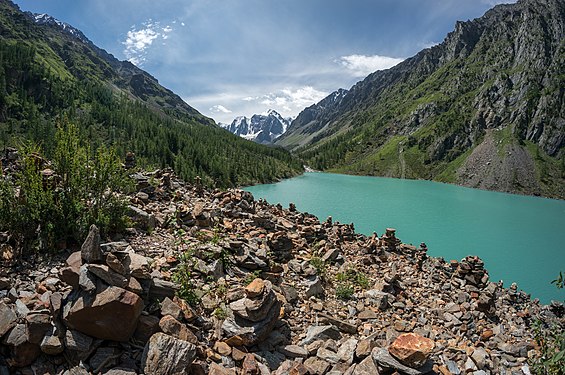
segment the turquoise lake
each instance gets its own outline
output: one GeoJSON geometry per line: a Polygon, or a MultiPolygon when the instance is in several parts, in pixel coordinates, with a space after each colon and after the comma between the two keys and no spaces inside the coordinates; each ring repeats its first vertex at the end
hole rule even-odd
{"type": "Polygon", "coordinates": [[[253,186],[244,189],[253,193],[256,199],[263,198],[273,204],[280,203],[287,208],[290,201],[295,203],[298,210],[311,213],[323,220],[329,216],[342,223],[354,223],[357,232],[369,235],[376,231],[380,237],[388,226],[397,228],[397,236],[402,242],[417,245],[424,241],[429,248],[428,255],[459,260],[468,255],[478,255],[483,259],[492,281],[503,280],[505,288],[516,282],[519,288],[546,303],[552,299],[565,300],[565,291],[556,289],[550,282],[557,277],[560,271],[565,271],[565,201],[486,191],[427,181],[357,176],[322,173],[305,173],[304,175],[272,184],[253,186]]]}

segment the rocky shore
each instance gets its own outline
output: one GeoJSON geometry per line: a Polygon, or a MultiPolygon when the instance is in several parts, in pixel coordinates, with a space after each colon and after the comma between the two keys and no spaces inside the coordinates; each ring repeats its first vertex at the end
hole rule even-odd
{"type": "Polygon", "coordinates": [[[54,257],[39,256],[15,259],[9,233],[0,233],[0,374],[205,374],[428,374],[531,374],[527,359],[538,355],[532,325],[537,318],[564,327],[563,305],[557,303],[545,307],[521,291],[491,281],[482,261],[476,257],[448,261],[427,256],[425,243],[417,247],[401,243],[392,227],[370,237],[356,233],[352,224],[340,224],[329,218],[322,222],[312,215],[254,199],[251,194],[240,190],[216,191],[178,181],[169,169],[132,175],[138,190],[129,198],[132,227],[119,238],[103,239],[94,225],[80,248],[68,249],[54,257]]]}

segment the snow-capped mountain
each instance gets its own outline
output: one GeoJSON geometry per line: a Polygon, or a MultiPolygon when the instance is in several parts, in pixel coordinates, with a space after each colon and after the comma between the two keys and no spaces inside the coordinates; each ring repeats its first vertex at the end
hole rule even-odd
{"type": "Polygon", "coordinates": [[[51,16],[47,14],[41,14],[37,13],[25,12],[38,24],[56,25],[64,31],[86,43],[91,43],[85,35],[81,31],[66,23],[58,20],[51,16]]]}
{"type": "Polygon", "coordinates": [[[250,118],[243,116],[236,117],[231,124],[221,123],[218,125],[232,133],[252,141],[263,144],[269,144],[279,137],[285,132],[292,121],[290,117],[286,118],[282,117],[279,113],[274,110],[268,110],[266,113],[254,115],[250,118]]]}

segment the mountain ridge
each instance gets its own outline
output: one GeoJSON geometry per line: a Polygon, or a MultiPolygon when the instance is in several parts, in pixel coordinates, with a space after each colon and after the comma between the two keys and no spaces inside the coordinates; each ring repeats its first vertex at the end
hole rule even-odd
{"type": "Polygon", "coordinates": [[[565,119],[563,101],[565,54],[565,12],[563,3],[555,0],[522,0],[515,4],[498,5],[477,19],[457,23],[442,43],[426,49],[389,69],[375,72],[353,86],[340,101],[326,108],[319,105],[328,98],[299,114],[285,135],[276,142],[294,151],[314,168],[347,173],[429,179],[494,190],[564,198],[565,154],[565,119]]]}
{"type": "Polygon", "coordinates": [[[240,137],[262,144],[271,144],[278,138],[285,133],[293,118],[285,118],[276,111],[271,109],[261,114],[255,114],[250,117],[242,116],[237,117],[229,124],[220,123],[219,126],[240,137]]]}
{"type": "Polygon", "coordinates": [[[140,166],[149,168],[172,167],[183,178],[191,180],[199,176],[204,184],[225,187],[275,181],[302,172],[302,164],[287,152],[279,148],[266,147],[241,139],[218,127],[213,120],[201,114],[170,90],[160,85],[156,78],[127,61],[121,61],[95,45],[79,30],[49,16],[22,12],[18,6],[7,0],[0,0],[0,148],[31,142],[37,144],[49,157],[54,148],[55,129],[65,122],[77,123],[82,141],[90,144],[93,152],[102,145],[115,147],[120,156],[133,151],[140,166]]]}

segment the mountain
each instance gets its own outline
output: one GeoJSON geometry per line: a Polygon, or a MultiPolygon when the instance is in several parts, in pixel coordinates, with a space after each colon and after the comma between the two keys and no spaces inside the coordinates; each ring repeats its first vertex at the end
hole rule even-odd
{"type": "Polygon", "coordinates": [[[277,143],[295,151],[313,168],[348,173],[434,180],[494,190],[565,198],[565,17],[565,3],[561,0],[521,0],[514,4],[498,5],[479,18],[465,22],[458,22],[442,43],[422,51],[392,68],[374,73],[355,85],[338,100],[333,100],[334,94],[300,113],[277,143]]]}
{"type": "Polygon", "coordinates": [[[235,118],[231,124],[218,124],[223,128],[236,135],[255,142],[263,144],[271,144],[285,132],[292,121],[292,118],[284,118],[274,110],[269,110],[263,114],[256,114],[249,118],[242,116],[235,118]]]}
{"type": "Polygon", "coordinates": [[[185,102],[176,94],[159,84],[157,79],[129,62],[119,60],[94,44],[79,30],[48,15],[23,12],[9,0],[0,0],[0,147],[12,146],[29,141],[39,144],[48,157],[53,148],[56,127],[63,122],[72,122],[78,125],[83,140],[89,143],[93,151],[102,144],[114,146],[122,156],[131,151],[136,154],[138,164],[145,167],[173,167],[181,177],[190,180],[199,175],[207,185],[230,186],[271,181],[295,175],[303,170],[300,161],[282,149],[262,146],[235,136],[217,126],[212,119],[205,117],[185,102]]]}
{"type": "Polygon", "coordinates": [[[344,89],[340,89],[335,91],[319,102],[303,110],[299,115],[290,125],[286,133],[281,136],[276,142],[277,144],[290,149],[294,149],[299,146],[309,143],[315,142],[324,136],[319,133],[323,131],[323,124],[327,123],[332,117],[338,115],[337,111],[339,110],[341,103],[349,91],[344,89]]]}

